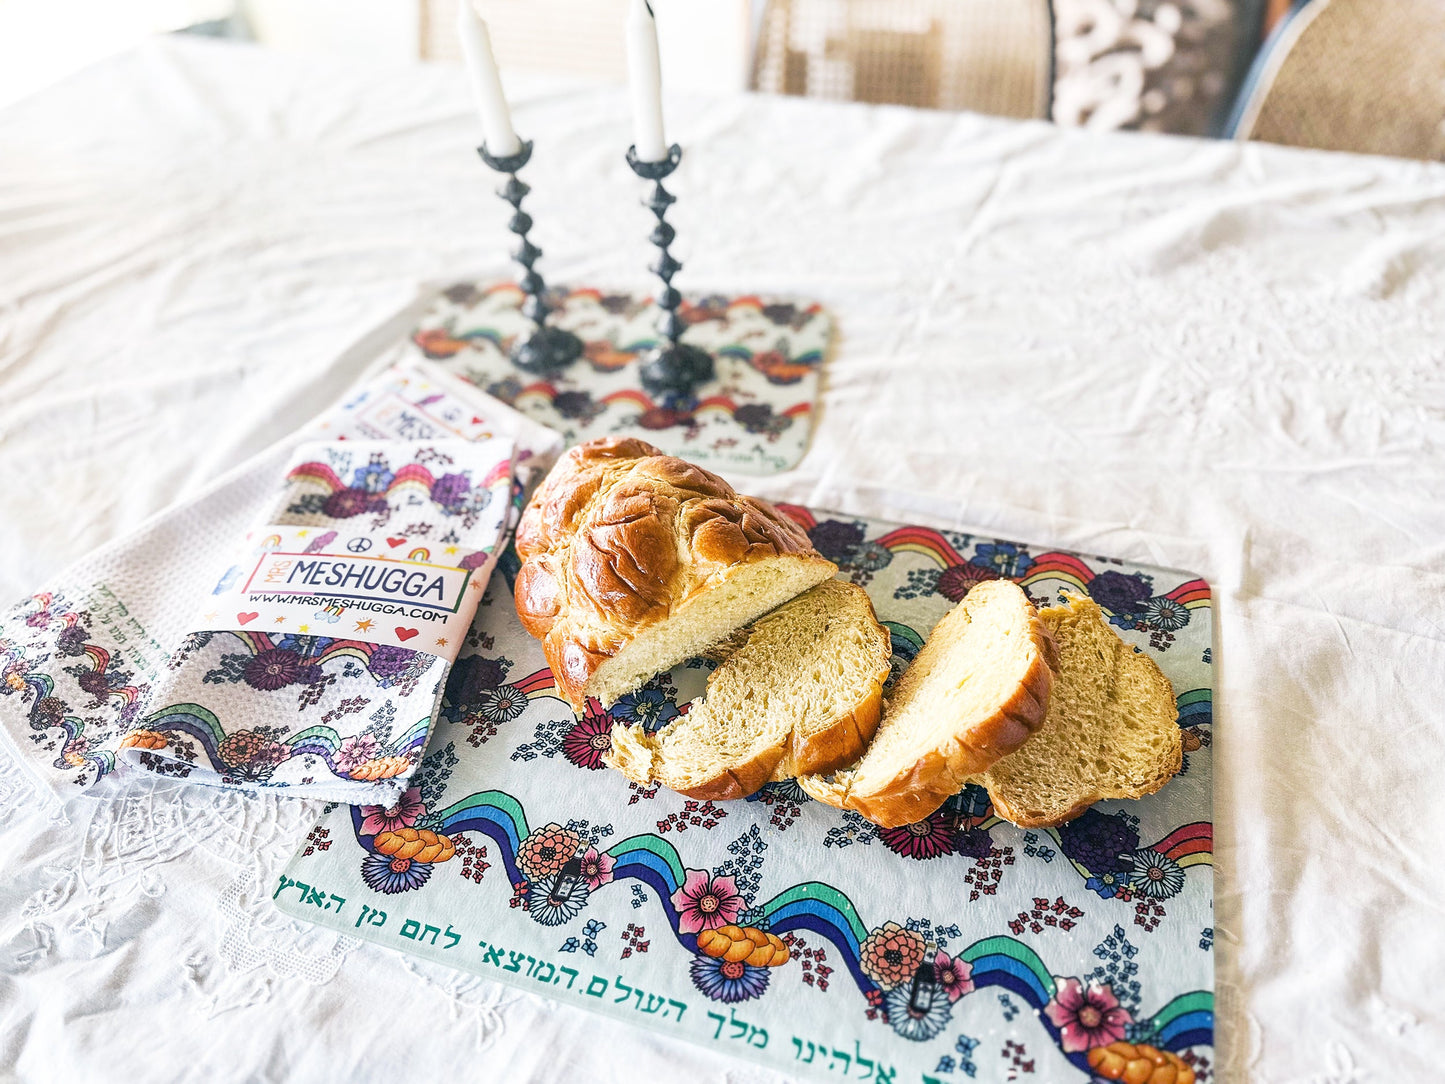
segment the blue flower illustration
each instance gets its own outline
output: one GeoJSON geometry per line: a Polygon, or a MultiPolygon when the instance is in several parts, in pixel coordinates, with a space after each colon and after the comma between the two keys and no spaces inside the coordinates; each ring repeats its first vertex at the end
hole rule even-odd
{"type": "Polygon", "coordinates": [[[927,986],[921,989],[916,1000],[913,996],[912,982],[905,982],[887,993],[884,1000],[889,1022],[900,1036],[913,1041],[925,1041],[938,1035],[948,1024],[951,1018],[951,1003],[947,994],[943,990],[927,986]]]}
{"type": "Polygon", "coordinates": [[[388,894],[394,894],[419,888],[427,882],[434,868],[431,864],[421,863],[405,858],[397,858],[378,853],[370,853],[363,859],[361,869],[363,880],[372,890],[388,894]]]}
{"type": "Polygon", "coordinates": [[[1012,543],[999,543],[995,544],[979,543],[970,562],[976,566],[993,569],[1003,578],[1016,578],[1024,576],[1033,566],[1035,562],[1029,554],[1012,543]]]}
{"type": "Polygon", "coordinates": [[[1121,873],[1114,871],[1107,871],[1099,875],[1088,878],[1085,883],[1086,888],[1097,893],[1102,898],[1113,898],[1128,882],[1127,878],[1121,873]]]}
{"type": "Polygon", "coordinates": [[[755,906],[744,910],[737,919],[740,925],[756,928],[765,931],[770,930],[771,920],[761,906],[755,906]]]}
{"type": "Polygon", "coordinates": [[[727,1002],[739,1002],[758,997],[766,990],[770,976],[767,968],[755,967],[744,963],[700,955],[694,958],[689,971],[697,989],[713,1000],[727,1002]]]}
{"type": "Polygon", "coordinates": [[[383,493],[393,480],[395,476],[381,457],[377,455],[372,457],[366,465],[356,468],[353,474],[352,487],[371,493],[383,493]]]}
{"type": "Polygon", "coordinates": [[[655,732],[680,715],[678,708],[664,693],[657,689],[646,688],[624,695],[611,707],[611,715],[615,718],[642,725],[647,732],[655,732]]]}
{"type": "Polygon", "coordinates": [[[583,927],[583,935],[588,938],[595,938],[600,932],[606,928],[606,923],[596,919],[590,919],[583,927]]]}

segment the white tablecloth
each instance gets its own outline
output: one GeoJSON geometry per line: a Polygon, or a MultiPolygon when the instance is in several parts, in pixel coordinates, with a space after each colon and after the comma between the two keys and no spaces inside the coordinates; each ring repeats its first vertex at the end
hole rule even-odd
{"type": "MultiPolygon", "coordinates": [[[[764,495],[1199,570],[1217,590],[1217,938],[1220,1059],[1240,1080],[1328,1082],[1434,1079],[1445,1042],[1445,862],[1436,843],[1445,797],[1445,170],[1431,165],[1156,137],[1098,135],[962,116],[743,97],[669,102],[670,129],[688,148],[676,185],[683,289],[791,292],[826,301],[842,326],[813,448],[798,471],[754,483],[764,495]]],[[[459,70],[368,70],[205,44],[163,42],[111,61],[0,113],[0,593],[7,601],[301,422],[356,374],[346,348],[429,280],[506,273],[504,210],[470,147],[478,140],[459,70]]],[[[75,800],[61,819],[36,813],[14,764],[0,758],[0,1064],[26,1080],[773,1080],[772,1074],[279,918],[264,890],[316,811],[296,801],[142,782],[106,801],[75,800]]],[[[625,93],[518,82],[517,128],[538,145],[527,175],[545,272],[557,283],[644,283],[649,218],[621,155],[630,135],[625,93]]]]}

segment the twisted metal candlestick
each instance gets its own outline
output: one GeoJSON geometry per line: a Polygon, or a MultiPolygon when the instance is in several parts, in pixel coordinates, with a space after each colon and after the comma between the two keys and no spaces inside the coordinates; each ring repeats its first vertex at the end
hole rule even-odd
{"type": "Polygon", "coordinates": [[[519,237],[520,245],[511,255],[522,270],[519,285],[526,296],[520,311],[535,323],[533,333],[513,347],[510,359],[520,370],[551,377],[576,361],[583,351],[583,344],[578,337],[562,329],[546,326],[546,320],[551,311],[544,298],[546,287],[543,278],[535,269],[535,263],[543,253],[527,236],[534,220],[520,208],[531,188],[515,175],[529,161],[533,147],[532,141],[524,141],[516,154],[503,157],[492,156],[485,146],[479,147],[478,152],[485,164],[495,171],[509,175],[507,182],[496,193],[514,208],[507,228],[519,237]]]}
{"type": "Polygon", "coordinates": [[[690,395],[696,386],[714,377],[713,359],[705,351],[678,341],[686,326],[677,313],[682,297],[672,285],[672,279],[683,266],[668,250],[676,235],[674,227],[665,221],[666,212],[676,200],[660,183],[678,167],[682,153],[680,146],[673,144],[667,158],[657,162],[638,161],[635,146],[628,149],[626,161],[635,174],[654,183],[653,191],[644,204],[656,215],[657,223],[650,235],[650,240],[660,251],[657,262],[649,267],[662,280],[663,288],[656,301],[664,313],[656,328],[667,341],[645,354],[639,369],[640,379],[645,389],[654,394],[690,395]]]}

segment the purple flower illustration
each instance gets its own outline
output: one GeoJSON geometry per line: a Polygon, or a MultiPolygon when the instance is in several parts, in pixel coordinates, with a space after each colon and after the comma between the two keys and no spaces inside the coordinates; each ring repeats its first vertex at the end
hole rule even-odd
{"type": "Polygon", "coordinates": [[[59,634],[56,641],[56,651],[58,655],[65,657],[77,656],[83,653],[88,632],[83,626],[76,624],[63,629],[59,634]]]}
{"type": "Polygon", "coordinates": [[[1128,575],[1112,569],[1096,576],[1088,585],[1089,594],[1099,605],[1117,615],[1132,615],[1143,611],[1152,594],[1151,585],[1138,574],[1128,575]]]}
{"type": "Polygon", "coordinates": [[[759,434],[766,432],[775,419],[771,405],[754,403],[741,405],[734,411],[734,419],[750,433],[759,434]]]}
{"type": "Polygon", "coordinates": [[[430,496],[435,503],[445,508],[454,507],[464,502],[471,489],[471,481],[466,473],[448,473],[436,480],[431,487],[430,496]]]}
{"type": "Polygon", "coordinates": [[[273,691],[291,684],[305,681],[308,669],[296,651],[274,648],[260,652],[245,665],[242,676],[246,683],[254,688],[265,691],[273,691]]]}
{"type": "Polygon", "coordinates": [[[79,675],[77,682],[82,690],[98,698],[102,697],[109,689],[105,672],[92,670],[79,675]]]}
{"type": "Polygon", "coordinates": [[[857,522],[848,522],[837,520],[826,520],[815,525],[808,533],[813,546],[823,557],[840,564],[846,564],[856,548],[862,544],[865,532],[864,524],[857,522]]]}
{"type": "Polygon", "coordinates": [[[555,398],[552,405],[561,417],[569,419],[589,419],[596,415],[593,398],[588,391],[561,391],[555,398]]]}
{"type": "Polygon", "coordinates": [[[1095,875],[1110,871],[1126,873],[1133,869],[1134,853],[1139,845],[1139,833],[1124,818],[1102,814],[1092,808],[1076,819],[1064,825],[1059,831],[1060,845],[1065,856],[1081,865],[1095,875]]]}
{"type": "Polygon", "coordinates": [[[506,681],[507,669],[500,660],[475,655],[462,658],[454,665],[447,681],[446,700],[451,704],[459,706],[471,705],[482,690],[496,688],[506,681]]]}
{"type": "Polygon", "coordinates": [[[373,651],[368,662],[368,667],[374,676],[381,680],[393,678],[404,673],[414,660],[416,652],[410,649],[387,645],[377,645],[373,651]]]}
{"type": "Polygon", "coordinates": [[[992,851],[992,841],[988,831],[981,829],[970,829],[959,833],[956,843],[957,853],[970,858],[979,859],[989,857],[992,851]]]}
{"type": "Polygon", "coordinates": [[[370,492],[363,488],[354,487],[337,491],[326,498],[322,506],[323,513],[332,518],[343,519],[386,508],[386,499],[370,492]]]}

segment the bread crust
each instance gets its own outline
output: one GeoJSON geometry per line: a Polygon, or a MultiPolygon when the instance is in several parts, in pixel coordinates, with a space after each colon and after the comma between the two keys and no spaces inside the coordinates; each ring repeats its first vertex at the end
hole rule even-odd
{"type": "Polygon", "coordinates": [[[747,798],[768,782],[792,777],[796,773],[785,768],[791,755],[794,764],[817,765],[817,767],[800,767],[797,771],[831,771],[851,763],[860,756],[878,725],[882,703],[882,678],[873,690],[854,707],[825,730],[801,743],[791,731],[786,741],[762,751],[740,764],[696,785],[676,788],[677,792],[694,799],[729,800],[747,798]]]}
{"type": "Polygon", "coordinates": [[[851,780],[831,781],[814,776],[799,775],[799,784],[811,797],[838,808],[855,810],[874,823],[886,828],[899,827],[924,819],[962,788],[969,777],[1017,749],[1045,719],[1057,661],[1057,651],[1052,636],[1035,612],[1029,620],[1029,636],[1034,649],[1031,661],[1013,693],[993,714],[944,740],[886,783],[864,794],[851,790],[851,780]]]}
{"type": "Polygon", "coordinates": [[[789,778],[799,774],[836,771],[856,761],[866,748],[875,733],[882,714],[882,688],[888,672],[886,668],[868,692],[856,705],[827,728],[806,739],[800,739],[796,732],[790,733],[785,754],[779,767],[781,774],[775,778],[789,778]]]}
{"type": "Polygon", "coordinates": [[[783,746],[775,746],[762,751],[747,761],[710,779],[689,787],[678,788],[677,792],[687,797],[702,800],[734,800],[746,798],[756,792],[771,779],[783,755],[783,746]]]}
{"type": "Polygon", "coordinates": [[[765,501],[739,494],[722,478],[636,439],[606,437],[575,446],[564,455],[529,502],[517,529],[516,546],[521,563],[513,593],[518,616],[529,633],[540,640],[562,695],[579,711],[583,710],[589,683],[597,671],[640,633],[683,610],[749,563],[780,558],[815,564],[820,572],[837,569],[814,550],[804,530],[765,501]]]}

